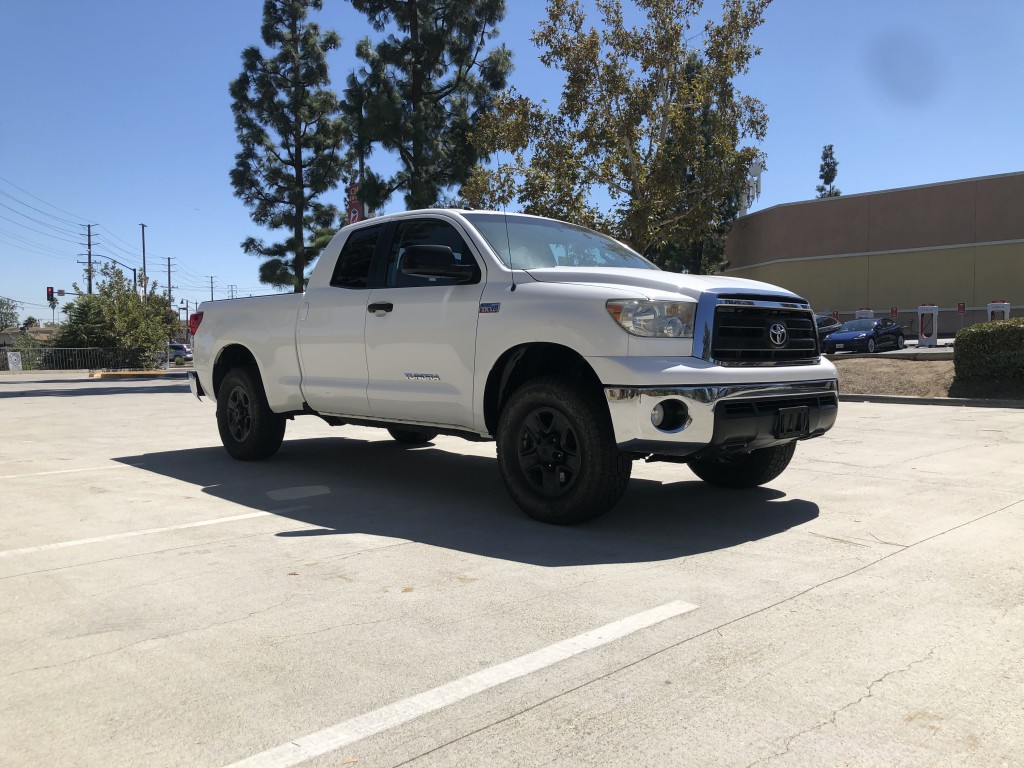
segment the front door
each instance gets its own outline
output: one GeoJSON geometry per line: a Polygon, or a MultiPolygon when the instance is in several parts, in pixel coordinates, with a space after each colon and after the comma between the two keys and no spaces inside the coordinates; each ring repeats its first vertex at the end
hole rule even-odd
{"type": "Polygon", "coordinates": [[[306,294],[306,306],[298,324],[297,343],[302,374],[302,393],[310,407],[320,413],[366,417],[370,414],[367,396],[367,363],[364,342],[371,268],[375,251],[386,230],[385,224],[354,230],[344,243],[329,286],[309,289],[306,294]]]}
{"type": "Polygon", "coordinates": [[[405,220],[396,224],[388,256],[384,287],[372,290],[367,305],[365,329],[369,406],[374,418],[473,428],[473,390],[476,334],[480,299],[484,285],[477,259],[459,228],[451,221],[439,216],[425,215],[421,218],[405,220]],[[458,263],[478,265],[478,273],[473,282],[460,284],[453,278],[402,275],[401,268],[403,252],[411,245],[441,245],[450,247],[458,263]]]}

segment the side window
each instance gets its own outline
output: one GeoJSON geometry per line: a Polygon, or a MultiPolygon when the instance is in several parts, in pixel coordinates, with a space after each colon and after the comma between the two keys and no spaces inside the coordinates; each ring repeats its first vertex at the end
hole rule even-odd
{"type": "Polygon", "coordinates": [[[436,219],[416,219],[401,222],[396,226],[390,252],[388,257],[386,287],[413,287],[431,285],[453,285],[459,281],[454,278],[428,277],[415,275],[405,275],[401,273],[402,257],[407,248],[414,245],[438,245],[447,246],[452,249],[454,263],[476,265],[475,259],[471,254],[467,245],[457,230],[450,223],[436,219]]]}
{"type": "Polygon", "coordinates": [[[335,267],[330,284],[335,287],[354,289],[364,289],[368,287],[371,265],[377,242],[383,230],[382,225],[354,231],[345,242],[335,267]]]}

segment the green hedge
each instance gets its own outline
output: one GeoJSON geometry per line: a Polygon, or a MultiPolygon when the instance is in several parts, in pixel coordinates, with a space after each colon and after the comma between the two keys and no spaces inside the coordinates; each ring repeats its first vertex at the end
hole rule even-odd
{"type": "Polygon", "coordinates": [[[956,333],[954,349],[954,363],[956,379],[964,381],[978,381],[983,380],[1017,382],[1024,381],[1024,317],[976,324],[963,329],[956,333]]]}

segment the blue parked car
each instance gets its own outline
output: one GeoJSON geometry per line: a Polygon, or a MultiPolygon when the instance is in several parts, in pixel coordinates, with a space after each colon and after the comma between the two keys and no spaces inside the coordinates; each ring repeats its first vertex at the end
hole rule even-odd
{"type": "Polygon", "coordinates": [[[839,351],[864,351],[872,354],[877,350],[886,348],[901,349],[905,347],[904,327],[888,318],[864,318],[845,322],[839,329],[826,336],[822,345],[822,351],[829,354],[839,351]]]}

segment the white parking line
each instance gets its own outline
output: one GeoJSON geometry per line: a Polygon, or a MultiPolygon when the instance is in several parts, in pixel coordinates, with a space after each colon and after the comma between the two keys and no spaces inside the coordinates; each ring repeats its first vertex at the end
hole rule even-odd
{"type": "Polygon", "coordinates": [[[77,546],[108,541],[135,537],[237,521],[272,515],[286,514],[308,508],[302,505],[271,511],[261,511],[164,527],[133,531],[75,540],[9,550],[0,551],[0,558],[77,546]]]}
{"type": "Polygon", "coordinates": [[[0,480],[18,479],[32,477],[74,473],[99,471],[115,469],[134,468],[145,466],[145,464],[114,464],[105,466],[57,470],[22,474],[5,476],[0,476],[0,480]]]}
{"type": "Polygon", "coordinates": [[[518,658],[497,665],[289,742],[232,764],[227,768],[285,768],[331,752],[502,684],[548,667],[586,651],[594,649],[671,618],[695,610],[698,606],[680,601],[674,601],[559,642],[518,658]]]}

